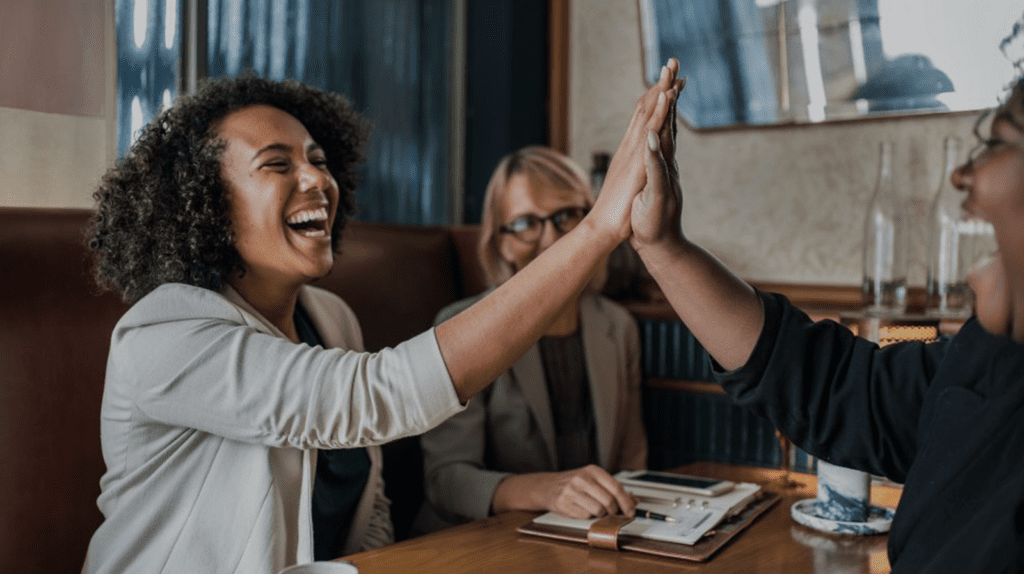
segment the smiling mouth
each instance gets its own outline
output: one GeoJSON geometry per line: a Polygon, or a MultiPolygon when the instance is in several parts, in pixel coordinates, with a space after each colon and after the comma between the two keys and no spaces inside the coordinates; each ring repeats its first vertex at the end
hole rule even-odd
{"type": "Polygon", "coordinates": [[[312,238],[329,237],[328,220],[327,208],[319,208],[315,209],[303,210],[288,217],[285,222],[288,227],[303,236],[312,238]]]}

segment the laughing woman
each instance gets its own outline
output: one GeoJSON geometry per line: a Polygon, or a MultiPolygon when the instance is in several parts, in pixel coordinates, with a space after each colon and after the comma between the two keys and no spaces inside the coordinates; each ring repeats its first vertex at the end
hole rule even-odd
{"type": "Polygon", "coordinates": [[[329,272],[350,212],[366,127],[345,98],[292,82],[275,82],[252,77],[212,81],[158,116],[100,184],[90,241],[100,283],[133,303],[112,334],[101,414],[101,439],[106,468],[98,503],[105,519],[90,543],[85,572],[270,572],[314,558],[312,503],[318,450],[363,449],[341,463],[353,489],[342,516],[346,552],[378,546],[391,540],[376,445],[427,430],[450,416],[536,342],[565,302],[575,297],[610,250],[629,235],[629,204],[645,180],[643,147],[649,130],[660,131],[677,91],[673,62],[660,82],[642,95],[610,171],[606,193],[572,234],[473,309],[390,350],[363,353],[359,327],[351,310],[336,296],[307,284],[329,272]]]}

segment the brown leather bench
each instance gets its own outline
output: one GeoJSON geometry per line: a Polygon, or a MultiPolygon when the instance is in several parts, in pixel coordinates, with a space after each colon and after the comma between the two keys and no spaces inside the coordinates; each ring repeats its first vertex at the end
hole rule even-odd
{"type": "MultiPolygon", "coordinates": [[[[68,209],[0,208],[0,268],[5,273],[0,293],[0,497],[0,570],[22,574],[79,572],[90,537],[103,518],[95,505],[104,468],[99,441],[99,415],[109,338],[114,325],[127,308],[114,294],[99,294],[91,278],[83,236],[90,211],[68,209]]],[[[473,252],[478,230],[474,227],[418,227],[351,222],[332,274],[317,283],[346,299],[360,320],[368,351],[392,346],[430,327],[437,311],[455,300],[483,291],[484,281],[473,252]]],[[[408,438],[385,447],[385,478],[392,503],[397,535],[405,535],[422,499],[422,465],[416,438],[408,438]]]]}

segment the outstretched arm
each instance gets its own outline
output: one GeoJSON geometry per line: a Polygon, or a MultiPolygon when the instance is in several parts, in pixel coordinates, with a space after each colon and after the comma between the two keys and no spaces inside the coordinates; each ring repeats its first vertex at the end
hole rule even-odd
{"type": "Polygon", "coordinates": [[[647,180],[645,188],[633,201],[631,221],[633,231],[632,244],[680,318],[703,346],[723,368],[730,370],[740,367],[747,361],[761,332],[763,317],[761,304],[753,289],[727,269],[718,259],[686,237],[681,224],[683,199],[675,156],[675,127],[673,121],[655,134],[651,134],[647,150],[647,180]]]}
{"type": "Polygon", "coordinates": [[[660,80],[638,100],[633,117],[611,165],[600,197],[583,222],[546,250],[509,280],[475,305],[437,327],[436,334],[440,349],[460,400],[466,401],[507,369],[538,340],[567,302],[576,298],[595,272],[598,264],[631,232],[629,214],[633,199],[645,184],[646,133],[661,129],[675,100],[675,79],[679,64],[673,59],[663,70],[660,80]]]}

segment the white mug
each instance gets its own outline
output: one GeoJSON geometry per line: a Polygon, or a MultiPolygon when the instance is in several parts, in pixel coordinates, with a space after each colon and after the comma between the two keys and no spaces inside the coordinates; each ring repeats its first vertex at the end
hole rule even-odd
{"type": "Polygon", "coordinates": [[[864,522],[868,518],[870,502],[870,477],[867,473],[860,471],[833,465],[819,459],[818,464],[818,499],[822,515],[827,519],[849,522],[864,522]]]}
{"type": "Polygon", "coordinates": [[[319,561],[305,564],[299,564],[284,568],[277,574],[358,574],[358,568],[350,562],[338,562],[319,561]]]}

